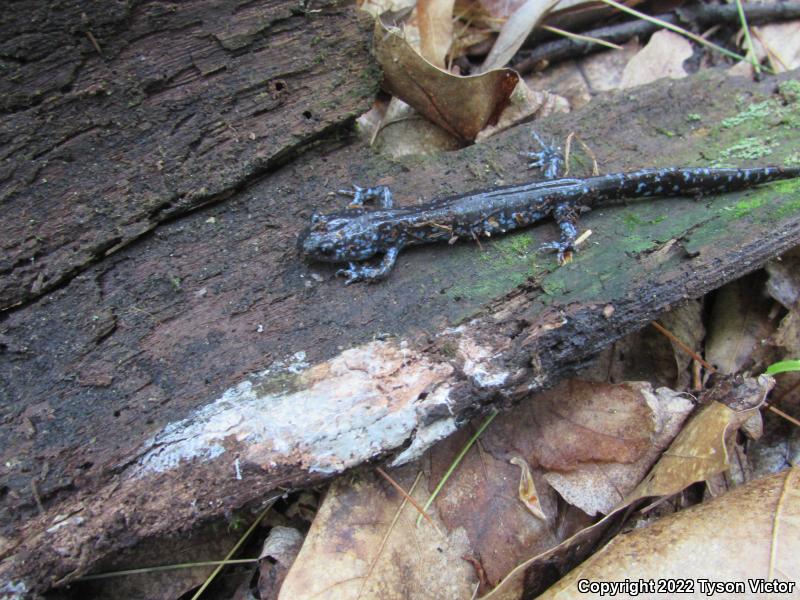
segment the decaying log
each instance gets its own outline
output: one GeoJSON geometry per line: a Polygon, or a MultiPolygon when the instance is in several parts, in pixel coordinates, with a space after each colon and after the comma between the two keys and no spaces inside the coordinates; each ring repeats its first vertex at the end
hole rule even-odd
{"type": "MultiPolygon", "coordinates": [[[[1,581],[19,589],[40,591],[87,573],[103,557],[162,536],[175,535],[243,506],[260,504],[289,487],[306,485],[381,456],[393,464],[408,460],[464,422],[494,406],[507,406],[562,378],[593,353],[683,299],[698,296],[757,267],[800,242],[800,183],[789,181],[741,193],[700,199],[674,198],[598,209],[584,217],[583,226],[596,232],[571,264],[557,269],[553,258],[535,254],[537,243],[557,235],[552,223],[484,243],[420,248],[403,254],[392,276],[382,284],[344,286],[331,265],[305,264],[296,254],[293,241],[313,210],[346,203],[327,194],[351,183],[391,183],[399,202],[411,203],[424,198],[528,179],[517,152],[530,144],[529,128],[519,127],[472,148],[438,157],[389,162],[356,143],[330,140],[221,202],[159,225],[153,235],[117,251],[32,303],[7,313],[0,329],[5,427],[0,430],[4,479],[1,581]]],[[[785,112],[799,110],[791,85],[776,91],[776,80],[754,84],[710,74],[607,95],[574,114],[554,117],[536,126],[546,138],[576,131],[600,158],[604,172],[641,167],[707,164],[712,159],[747,162],[732,153],[744,136],[770,155],[756,162],[780,162],[794,151],[796,134],[785,112]]]]}
{"type": "Polygon", "coordinates": [[[167,2],[101,2],[37,0],[8,6],[0,20],[4,77],[0,81],[0,144],[3,148],[0,187],[2,257],[0,261],[0,310],[34,298],[65,283],[92,264],[169,220],[203,205],[224,199],[295,156],[324,136],[349,123],[370,106],[379,77],[369,56],[370,24],[359,25],[351,5],[333,0],[315,1],[309,9],[294,0],[263,0],[241,4],[204,1],[171,4],[167,2]]]}

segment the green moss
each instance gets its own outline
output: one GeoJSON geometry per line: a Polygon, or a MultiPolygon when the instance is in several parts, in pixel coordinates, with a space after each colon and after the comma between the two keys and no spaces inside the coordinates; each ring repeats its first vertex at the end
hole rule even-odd
{"type": "Polygon", "coordinates": [[[722,128],[728,128],[737,127],[747,122],[758,121],[762,120],[777,110],[778,106],[776,102],[772,100],[765,100],[765,101],[749,105],[748,107],[740,112],[736,115],[723,120],[721,124],[722,128]]]}
{"type": "Polygon", "coordinates": [[[789,80],[780,83],[778,87],[778,91],[784,101],[788,103],[798,103],[800,100],[800,81],[794,80],[789,80]]]}
{"type": "Polygon", "coordinates": [[[686,118],[687,122],[692,123],[696,123],[702,121],[702,116],[696,113],[689,113],[686,118]]]}
{"type": "Polygon", "coordinates": [[[749,160],[753,160],[765,157],[771,155],[773,151],[772,143],[768,141],[755,137],[747,137],[726,148],[720,152],[720,160],[738,159],[749,160]]]}
{"type": "Polygon", "coordinates": [[[800,151],[795,151],[785,158],[783,162],[784,166],[791,167],[800,166],[800,151]]]}

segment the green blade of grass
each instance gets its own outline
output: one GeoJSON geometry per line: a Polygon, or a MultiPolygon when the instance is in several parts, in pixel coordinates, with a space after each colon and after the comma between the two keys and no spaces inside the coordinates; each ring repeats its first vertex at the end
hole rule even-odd
{"type": "Polygon", "coordinates": [[[736,0],[737,11],[741,22],[745,38],[748,51],[748,55],[752,57],[752,63],[756,73],[761,73],[761,67],[757,59],[755,48],[752,41],[749,28],[741,1],[742,0],[736,0]]]}
{"type": "MultiPolygon", "coordinates": [[[[452,463],[428,499],[423,507],[423,512],[427,512],[428,509],[440,492],[452,474],[466,454],[478,438],[498,414],[496,408],[489,416],[461,450],[452,463]]],[[[422,519],[421,513],[417,518],[416,525],[419,526],[422,519]]]]}
{"type": "Polygon", "coordinates": [[[794,359],[796,360],[787,360],[774,363],[769,366],[766,370],[766,374],[771,375],[787,372],[800,371],[800,360],[794,359]]]}
{"type": "MultiPolygon", "coordinates": [[[[233,547],[228,553],[225,558],[226,563],[235,554],[248,538],[272,507],[274,500],[269,502],[262,512],[258,516],[248,529],[244,533],[233,547]]],[[[219,565],[209,576],[203,584],[192,597],[192,600],[198,600],[203,593],[213,581],[215,578],[224,567],[224,563],[219,565]]]]}

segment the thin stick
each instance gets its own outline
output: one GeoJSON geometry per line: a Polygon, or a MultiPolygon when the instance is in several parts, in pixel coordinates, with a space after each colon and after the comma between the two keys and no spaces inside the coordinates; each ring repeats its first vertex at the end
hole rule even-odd
{"type": "MultiPolygon", "coordinates": [[[[600,0],[603,2],[624,12],[659,25],[664,28],[689,38],[701,44],[711,48],[729,57],[750,63],[755,67],[759,63],[754,58],[751,62],[745,57],[730,51],[691,32],[668,22],[641,12],[619,3],[614,0],[600,0]]],[[[770,69],[770,73],[773,74],[770,69]]]]}
{"type": "Polygon", "coordinates": [[[770,404],[767,404],[769,410],[782,417],[790,422],[796,426],[800,427],[800,420],[797,419],[777,408],[770,404]]]}
{"type": "Polygon", "coordinates": [[[428,514],[403,488],[380,467],[376,467],[377,472],[389,482],[400,494],[404,496],[409,503],[419,512],[421,516],[425,518],[434,529],[441,534],[441,532],[428,514]]]}
{"type": "Polygon", "coordinates": [[[542,25],[541,28],[546,30],[571,39],[600,45],[612,49],[621,50],[624,48],[619,45],[599,38],[595,38],[588,35],[577,34],[555,27],[547,25],[542,25]]]}
{"type": "Polygon", "coordinates": [[[258,562],[260,558],[244,558],[242,559],[219,560],[213,561],[203,561],[188,563],[181,563],[140,568],[86,575],[78,578],[74,581],[84,581],[97,580],[116,577],[174,570],[188,569],[209,566],[221,566],[239,564],[245,564],[258,562]]]}
{"type": "Polygon", "coordinates": [[[707,362],[698,354],[679,339],[673,334],[654,320],[651,324],[660,332],[706,368],[710,372],[716,372],[715,368],[707,362]]]}

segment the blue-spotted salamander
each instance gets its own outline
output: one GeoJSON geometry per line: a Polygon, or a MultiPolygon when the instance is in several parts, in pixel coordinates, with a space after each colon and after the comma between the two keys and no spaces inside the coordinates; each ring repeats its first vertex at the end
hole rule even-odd
{"type": "Polygon", "coordinates": [[[354,198],[349,208],[325,215],[314,215],[309,226],[299,235],[298,246],[301,253],[319,261],[349,263],[348,268],[337,271],[349,284],[359,281],[377,281],[389,275],[401,250],[407,246],[437,242],[453,243],[459,239],[474,240],[528,226],[552,214],[561,231],[560,240],[542,246],[558,252],[560,263],[573,251],[577,233],[577,220],[581,209],[616,199],[658,196],[698,195],[729,192],[775,180],[800,177],[800,167],[718,168],[672,168],[648,169],[584,178],[557,178],[563,158],[558,149],[542,144],[542,151],[526,153],[533,160],[529,166],[541,168],[547,180],[507,186],[440,199],[414,206],[394,207],[390,190],[385,186],[370,188],[355,188],[354,198]],[[383,257],[377,265],[356,264],[379,255],[383,257]],[[377,208],[365,208],[364,203],[370,200],[377,201],[377,208]]]}

